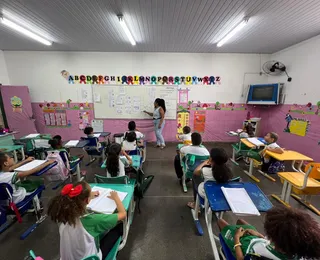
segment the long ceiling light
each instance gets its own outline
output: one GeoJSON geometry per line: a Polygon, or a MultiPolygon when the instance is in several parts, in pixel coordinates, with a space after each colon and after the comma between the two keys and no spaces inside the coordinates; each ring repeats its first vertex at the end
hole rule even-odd
{"type": "Polygon", "coordinates": [[[221,47],[223,45],[228,41],[242,29],[243,29],[248,22],[249,19],[250,18],[246,17],[235,27],[224,37],[217,43],[217,47],[221,47]]]}
{"type": "Polygon", "coordinates": [[[118,15],[119,21],[123,29],[129,40],[133,46],[137,44],[136,43],[133,37],[126,24],[123,18],[123,15],[118,15]]]}
{"type": "Polygon", "coordinates": [[[29,37],[41,43],[49,46],[53,43],[43,38],[28,30],[13,22],[3,17],[0,17],[1,22],[5,25],[19,32],[24,35],[29,37]]]}

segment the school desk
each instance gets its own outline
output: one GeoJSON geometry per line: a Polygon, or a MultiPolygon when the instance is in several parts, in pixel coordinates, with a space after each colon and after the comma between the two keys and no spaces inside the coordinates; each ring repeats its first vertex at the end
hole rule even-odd
{"type": "Polygon", "coordinates": [[[31,175],[36,176],[40,176],[44,174],[46,172],[52,168],[57,165],[57,162],[53,162],[53,163],[45,167],[39,171],[31,175]]]}
{"type": "Polygon", "coordinates": [[[297,172],[303,172],[301,168],[305,160],[306,161],[313,161],[313,159],[298,152],[289,150],[284,150],[284,153],[281,154],[275,153],[271,151],[266,151],[266,154],[270,156],[279,161],[292,161],[292,169],[297,172]],[[300,161],[298,168],[295,168],[295,163],[296,161],[300,161]]]}
{"type": "Polygon", "coordinates": [[[0,145],[3,146],[9,146],[14,145],[14,141],[13,140],[15,139],[14,134],[19,132],[10,132],[12,133],[7,133],[0,135],[0,145]]]}
{"type": "MultiPolygon", "coordinates": [[[[260,182],[260,180],[256,177],[253,175],[254,159],[250,158],[248,158],[250,163],[249,168],[249,170],[244,170],[244,173],[250,177],[252,179],[257,182],[260,182]]],[[[264,146],[264,145],[259,146],[261,147],[256,147],[256,145],[255,145],[246,139],[247,138],[243,138],[239,140],[242,143],[250,149],[257,149],[264,146]]],[[[268,175],[262,172],[259,173],[263,174],[266,177],[273,181],[275,181],[275,179],[274,179],[268,175]]]]}
{"type": "Polygon", "coordinates": [[[89,142],[88,140],[79,140],[76,146],[69,146],[65,147],[65,145],[70,141],[67,141],[63,142],[63,147],[66,148],[83,148],[90,143],[89,142]]]}
{"type": "Polygon", "coordinates": [[[17,151],[21,150],[22,160],[26,159],[25,158],[24,147],[23,145],[11,145],[7,146],[0,146],[0,150],[2,150],[4,152],[12,152],[14,157],[15,163],[19,162],[18,161],[17,155],[17,151]]]}
{"type": "Polygon", "coordinates": [[[213,233],[212,228],[212,215],[214,215],[218,218],[222,218],[223,212],[227,211],[231,211],[227,201],[220,187],[233,188],[243,188],[245,189],[255,205],[260,212],[265,212],[270,209],[271,209],[273,205],[270,201],[257,185],[252,183],[242,183],[236,182],[224,184],[220,184],[211,181],[207,181],[204,185],[206,195],[205,202],[205,218],[209,236],[215,260],[220,260],[219,255],[215,240],[219,241],[219,238],[213,233]]]}
{"type": "Polygon", "coordinates": [[[105,138],[110,136],[111,134],[111,132],[95,132],[92,134],[100,134],[99,138],[100,137],[104,137],[105,138]]]}
{"type": "Polygon", "coordinates": [[[128,193],[124,200],[122,202],[127,212],[127,217],[123,222],[123,234],[121,243],[118,250],[120,250],[125,246],[130,228],[133,219],[135,207],[135,203],[133,194],[134,194],[135,183],[136,182],[131,180],[129,183],[125,184],[103,184],[93,183],[89,185],[92,187],[96,186],[99,187],[111,189],[117,191],[126,192],[128,193]]]}

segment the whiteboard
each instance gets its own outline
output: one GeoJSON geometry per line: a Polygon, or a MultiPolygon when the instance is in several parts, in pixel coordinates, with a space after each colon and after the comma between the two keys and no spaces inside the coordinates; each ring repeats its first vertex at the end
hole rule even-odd
{"type": "Polygon", "coordinates": [[[165,100],[166,106],[166,112],[165,119],[176,119],[177,107],[177,86],[172,86],[164,85],[165,86],[154,85],[92,85],[93,100],[94,106],[94,114],[96,119],[150,119],[150,116],[142,112],[143,111],[153,112],[154,108],[154,100],[157,98],[161,98],[165,100]]]}

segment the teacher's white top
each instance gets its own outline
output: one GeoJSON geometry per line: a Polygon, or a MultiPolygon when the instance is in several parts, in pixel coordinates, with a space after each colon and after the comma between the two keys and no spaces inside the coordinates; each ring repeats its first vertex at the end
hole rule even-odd
{"type": "Polygon", "coordinates": [[[160,106],[154,110],[153,115],[153,119],[158,120],[156,119],[161,119],[160,110],[160,106]]]}

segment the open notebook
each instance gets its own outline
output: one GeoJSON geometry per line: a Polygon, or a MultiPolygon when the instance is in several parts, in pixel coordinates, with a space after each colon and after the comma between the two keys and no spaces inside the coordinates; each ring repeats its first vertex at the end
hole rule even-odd
{"type": "Polygon", "coordinates": [[[47,161],[45,160],[34,160],[21,166],[15,169],[15,171],[26,171],[31,170],[41,165],[47,161]]]}
{"type": "Polygon", "coordinates": [[[264,146],[265,144],[258,140],[259,139],[254,137],[252,138],[247,138],[247,140],[256,146],[260,147],[258,146],[264,146]]]}
{"type": "MultiPolygon", "coordinates": [[[[89,209],[96,212],[108,214],[112,214],[116,209],[116,204],[113,200],[108,198],[109,195],[112,190],[107,188],[97,187],[96,186],[92,188],[92,191],[99,191],[99,193],[100,193],[98,197],[91,200],[87,207],[89,209]]],[[[117,192],[120,199],[122,201],[124,200],[128,193],[124,192],[116,191],[117,192]]]]}
{"type": "Polygon", "coordinates": [[[79,141],[80,140],[71,140],[69,141],[63,146],[68,147],[74,147],[78,145],[79,141]]]}
{"type": "Polygon", "coordinates": [[[252,201],[247,192],[244,188],[229,188],[221,187],[221,189],[233,213],[240,216],[251,215],[255,215],[260,216],[260,214],[254,203],[252,201]]]}

